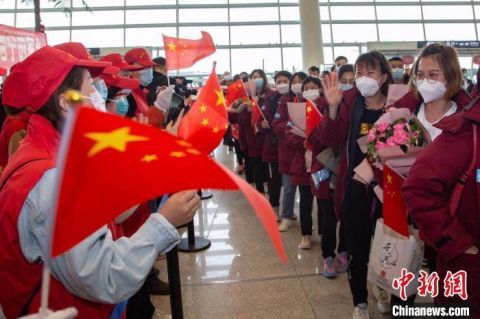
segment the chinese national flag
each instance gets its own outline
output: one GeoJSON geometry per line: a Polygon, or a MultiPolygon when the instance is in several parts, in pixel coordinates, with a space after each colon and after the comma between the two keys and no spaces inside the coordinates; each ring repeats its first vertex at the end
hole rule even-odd
{"type": "Polygon", "coordinates": [[[311,150],[312,150],[313,146],[308,142],[308,139],[314,129],[318,126],[320,122],[323,117],[321,113],[319,112],[317,108],[313,103],[312,101],[308,100],[306,106],[306,134],[307,148],[311,150]]]}
{"type": "Polygon", "coordinates": [[[166,132],[150,126],[146,126],[111,114],[99,112],[93,109],[83,107],[76,110],[69,118],[59,154],[57,207],[51,245],[51,256],[55,257],[65,252],[125,211],[137,204],[159,196],[184,190],[209,189],[241,190],[252,206],[271,239],[282,261],[287,259],[273,211],[267,200],[247,183],[233,173],[198,150],[191,144],[166,132]]]}
{"type": "Polygon", "coordinates": [[[205,85],[202,89],[197,99],[192,107],[182,120],[179,126],[178,133],[181,138],[193,144],[196,148],[204,153],[208,154],[216,148],[222,140],[225,133],[228,127],[228,117],[225,103],[225,99],[217,77],[215,71],[214,67],[205,85]]]}
{"type": "Polygon", "coordinates": [[[133,89],[131,93],[137,105],[137,113],[140,113],[145,114],[148,110],[149,108],[145,93],[144,92],[141,87],[136,87],[138,88],[133,89]]]}
{"type": "Polygon", "coordinates": [[[388,165],[384,165],[383,178],[383,184],[384,188],[383,193],[383,210],[384,224],[386,225],[400,234],[407,237],[409,236],[406,207],[403,201],[401,193],[401,189],[404,179],[403,177],[393,170],[388,165]]]}
{"type": "Polygon", "coordinates": [[[250,97],[251,109],[251,124],[255,127],[259,120],[263,118],[263,114],[256,100],[252,97],[251,99],[250,97]]]}
{"type": "Polygon", "coordinates": [[[216,49],[212,39],[209,33],[202,31],[202,38],[198,40],[193,40],[170,37],[163,34],[163,38],[167,63],[167,69],[170,70],[188,68],[195,64],[198,61],[214,53],[216,49]]]}
{"type": "Polygon", "coordinates": [[[242,98],[248,98],[244,84],[242,79],[240,79],[230,84],[227,88],[227,97],[226,95],[227,104],[229,105],[235,101],[236,100],[242,98]]]}

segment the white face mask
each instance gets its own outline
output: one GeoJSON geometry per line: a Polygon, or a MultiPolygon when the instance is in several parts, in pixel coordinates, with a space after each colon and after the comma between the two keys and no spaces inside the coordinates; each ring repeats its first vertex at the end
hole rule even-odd
{"type": "Polygon", "coordinates": [[[292,84],[291,89],[293,93],[298,95],[299,94],[302,92],[302,84],[300,83],[296,83],[298,84],[292,84]]]}
{"type": "Polygon", "coordinates": [[[372,96],[376,94],[380,88],[378,82],[374,79],[365,76],[361,76],[363,77],[360,77],[355,80],[356,86],[362,95],[364,97],[368,97],[372,96]]]}
{"type": "Polygon", "coordinates": [[[97,111],[107,112],[106,108],[105,101],[97,90],[96,90],[92,93],[91,93],[89,97],[83,96],[83,98],[90,100],[91,103],[97,111]]]}
{"type": "Polygon", "coordinates": [[[423,81],[417,81],[417,88],[423,99],[425,103],[427,103],[443,98],[447,90],[444,82],[437,81],[434,85],[425,80],[421,80],[423,81]]]}
{"type": "Polygon", "coordinates": [[[289,89],[289,84],[285,83],[281,83],[276,85],[276,88],[279,93],[283,95],[284,94],[288,93],[289,89]]]}
{"type": "Polygon", "coordinates": [[[314,89],[312,90],[307,90],[303,92],[303,97],[307,100],[316,100],[320,95],[320,93],[318,89],[314,89]]]}

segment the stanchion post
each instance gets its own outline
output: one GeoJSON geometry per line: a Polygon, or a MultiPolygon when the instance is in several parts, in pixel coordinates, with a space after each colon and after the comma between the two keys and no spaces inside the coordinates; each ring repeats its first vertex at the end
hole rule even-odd
{"type": "Polygon", "coordinates": [[[178,250],[175,246],[171,251],[166,254],[167,260],[167,267],[169,283],[170,291],[170,295],[171,315],[172,319],[183,319],[183,309],[182,302],[181,285],[179,264],[178,255],[178,250]]]}

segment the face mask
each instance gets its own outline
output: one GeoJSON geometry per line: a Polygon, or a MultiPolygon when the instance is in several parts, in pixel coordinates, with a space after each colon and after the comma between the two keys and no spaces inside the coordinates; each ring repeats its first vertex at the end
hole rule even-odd
{"type": "Polygon", "coordinates": [[[118,94],[119,95],[125,95],[127,96],[131,94],[132,90],[130,89],[123,89],[119,91],[118,94]]]}
{"type": "Polygon", "coordinates": [[[363,97],[368,97],[372,96],[376,94],[380,88],[378,82],[374,79],[364,76],[361,77],[357,79],[356,80],[356,85],[363,97]]]}
{"type": "Polygon", "coordinates": [[[263,88],[264,84],[264,82],[263,78],[258,78],[254,80],[256,84],[257,89],[259,89],[263,88]]]}
{"type": "Polygon", "coordinates": [[[231,75],[227,75],[223,78],[227,81],[231,81],[233,79],[231,75]]]}
{"type": "Polygon", "coordinates": [[[296,83],[298,84],[292,84],[291,89],[293,93],[298,95],[299,94],[302,92],[302,84],[300,83],[296,83]]]}
{"type": "Polygon", "coordinates": [[[401,81],[403,79],[404,73],[404,69],[400,68],[395,68],[393,69],[392,70],[392,76],[395,81],[401,81]]]}
{"type": "Polygon", "coordinates": [[[303,97],[307,100],[316,100],[320,95],[320,93],[318,89],[313,89],[315,90],[307,90],[303,92],[303,97]]]}
{"type": "Polygon", "coordinates": [[[353,84],[344,83],[340,83],[339,85],[339,89],[342,91],[346,91],[352,88],[353,88],[353,84]]]}
{"type": "Polygon", "coordinates": [[[106,100],[108,96],[108,89],[103,79],[100,79],[96,81],[95,80],[94,85],[96,89],[100,94],[103,99],[106,100]]]}
{"type": "Polygon", "coordinates": [[[417,88],[423,99],[425,103],[427,103],[443,98],[444,95],[447,90],[445,84],[445,83],[438,81],[434,84],[432,84],[425,80],[421,80],[423,81],[417,81],[417,88]]]}
{"type": "Polygon", "coordinates": [[[139,79],[142,86],[147,86],[152,82],[153,78],[153,72],[152,68],[147,68],[139,71],[140,73],[140,79],[139,79]]]}
{"type": "Polygon", "coordinates": [[[129,105],[127,97],[124,95],[122,95],[114,101],[116,104],[116,114],[121,115],[119,116],[124,116],[127,114],[129,107],[129,105]]]}
{"type": "Polygon", "coordinates": [[[289,89],[289,84],[285,83],[282,83],[277,85],[276,84],[276,88],[279,93],[283,95],[284,94],[288,93],[289,89]]]}
{"type": "Polygon", "coordinates": [[[95,90],[95,92],[94,92],[88,97],[83,96],[83,98],[90,100],[91,104],[93,105],[95,109],[99,111],[106,112],[105,100],[102,97],[99,92],[95,90]]]}

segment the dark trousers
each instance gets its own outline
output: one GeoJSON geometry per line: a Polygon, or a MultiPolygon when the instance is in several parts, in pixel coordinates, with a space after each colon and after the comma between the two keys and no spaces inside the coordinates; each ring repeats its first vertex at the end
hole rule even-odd
{"type": "Polygon", "coordinates": [[[244,165],[244,159],[245,155],[243,151],[240,150],[240,146],[238,141],[235,139],[233,139],[233,143],[234,149],[236,155],[237,163],[240,165],[244,165]]]}
{"type": "Polygon", "coordinates": [[[370,247],[373,231],[375,217],[378,212],[374,207],[374,194],[372,189],[357,181],[347,178],[344,202],[345,206],[343,210],[343,219],[345,224],[346,244],[349,257],[349,282],[354,304],[356,306],[361,303],[367,303],[368,298],[367,283],[368,263],[369,259],[370,247]]]}
{"type": "Polygon", "coordinates": [[[250,184],[255,182],[254,177],[254,163],[245,150],[243,153],[244,154],[245,170],[245,174],[247,182],[250,183],[250,184]]]}
{"type": "Polygon", "coordinates": [[[128,301],[126,312],[126,319],[152,319],[155,309],[154,305],[151,301],[147,286],[149,280],[153,280],[152,276],[156,276],[152,268],[152,270],[142,286],[139,291],[132,296],[128,301]]]}
{"type": "Polygon", "coordinates": [[[273,162],[269,162],[269,173],[268,184],[269,200],[272,207],[279,207],[280,195],[282,184],[282,177],[280,173],[279,172],[279,167],[278,163],[273,162]]]}
{"type": "Polygon", "coordinates": [[[268,163],[262,162],[261,158],[259,157],[252,157],[250,158],[253,164],[253,177],[256,188],[260,193],[265,193],[264,184],[268,179],[267,180],[268,174],[268,163]]]}
{"type": "Polygon", "coordinates": [[[300,218],[301,230],[302,236],[308,236],[312,235],[312,217],[313,199],[313,195],[311,191],[310,185],[299,185],[300,201],[300,218]]]}
{"type": "Polygon", "coordinates": [[[328,200],[317,199],[317,205],[319,208],[319,213],[321,216],[321,230],[322,238],[321,245],[323,258],[334,257],[336,256],[335,251],[336,247],[338,253],[346,251],[345,236],[344,224],[341,220],[340,225],[338,244],[337,248],[337,218],[334,210],[333,193],[333,189],[328,200]]]}

